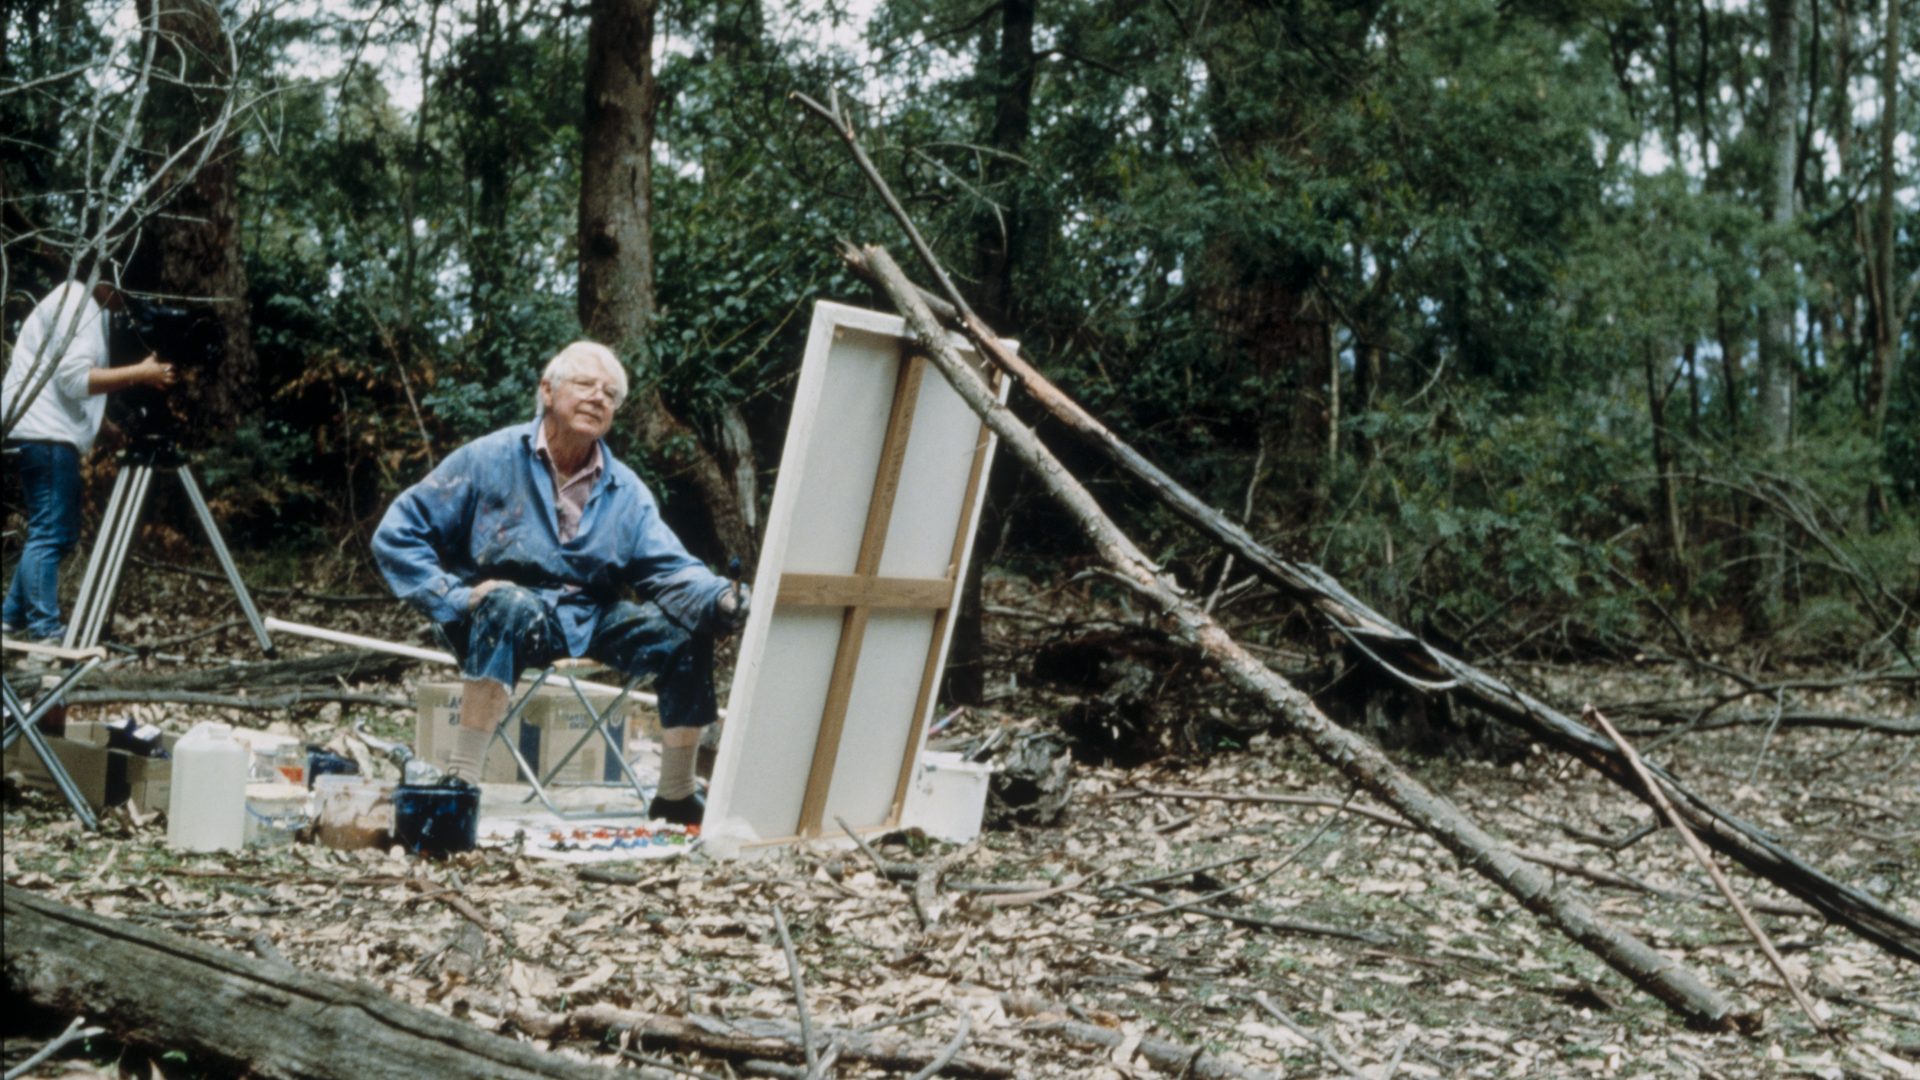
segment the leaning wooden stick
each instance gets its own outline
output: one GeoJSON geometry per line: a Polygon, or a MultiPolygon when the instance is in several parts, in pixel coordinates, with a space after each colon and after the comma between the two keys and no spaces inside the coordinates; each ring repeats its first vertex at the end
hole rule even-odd
{"type": "Polygon", "coordinates": [[[871,245],[864,251],[931,359],[964,400],[1001,438],[1003,447],[1031,469],[1126,585],[1161,612],[1169,629],[1241,687],[1258,695],[1318,756],[1447,848],[1460,862],[1500,886],[1531,910],[1699,1027],[1724,1030],[1740,1022],[1730,1001],[1690,972],[1628,932],[1611,925],[1577,897],[1555,889],[1550,879],[1480,828],[1455,805],[1401,770],[1372,742],[1334,724],[1302,692],[1249,653],[1119,529],[1080,482],[998,398],[953,348],[949,337],[887,252],[871,245]]]}
{"type": "Polygon", "coordinates": [[[1595,706],[1589,704],[1583,710],[1582,717],[1602,730],[1612,739],[1647,790],[1651,799],[1668,822],[1673,825],[1690,853],[1705,870],[1782,979],[1788,990],[1817,1031],[1825,1033],[1830,1030],[1798,985],[1771,940],[1759,926],[1704,846],[1675,810],[1659,784],[1648,771],[1635,750],[1595,706]]]}

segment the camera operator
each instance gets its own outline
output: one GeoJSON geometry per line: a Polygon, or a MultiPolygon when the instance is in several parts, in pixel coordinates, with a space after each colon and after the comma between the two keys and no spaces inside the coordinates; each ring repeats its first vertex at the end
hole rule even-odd
{"type": "Polygon", "coordinates": [[[29,402],[5,437],[8,464],[22,479],[28,534],[0,615],[6,636],[56,643],[64,636],[58,598],[58,564],[79,542],[80,464],[102,426],[105,394],[139,386],[168,387],[174,382],[173,366],[151,353],[135,364],[109,368],[107,310],[122,311],[126,302],[114,285],[100,282],[90,293],[81,283],[69,281],[50,292],[27,316],[12,350],[0,399],[0,411],[11,418],[22,400],[29,402]]]}

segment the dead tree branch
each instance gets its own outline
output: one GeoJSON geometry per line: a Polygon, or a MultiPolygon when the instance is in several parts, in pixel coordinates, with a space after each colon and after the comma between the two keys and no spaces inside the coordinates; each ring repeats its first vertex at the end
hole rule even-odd
{"type": "Polygon", "coordinates": [[[93,1016],[119,1038],[144,1045],[180,1050],[262,1077],[412,1080],[421,1076],[447,1075],[594,1080],[622,1075],[613,1070],[552,1055],[448,1017],[399,1002],[369,986],[295,970],[162,931],[99,916],[9,886],[4,889],[4,961],[9,992],[48,1008],[93,1016]]]}
{"type": "Polygon", "coordinates": [[[869,246],[864,253],[929,356],[959,394],[1070,515],[1122,582],[1161,613],[1166,630],[1201,654],[1241,688],[1260,697],[1270,710],[1330,765],[1436,839],[1464,864],[1488,879],[1696,1025],[1722,1030],[1735,1022],[1734,1006],[1721,994],[1632,935],[1608,924],[1579,898],[1555,892],[1548,877],[1484,831],[1453,804],[1401,770],[1375,744],[1332,723],[1309,698],[1246,651],[1108,518],[1087,490],[1006,407],[953,348],[948,335],[883,248],[869,246]]]}
{"type": "MultiPolygon", "coordinates": [[[[1213,509],[1111,432],[1019,356],[1002,347],[999,339],[964,306],[955,305],[956,318],[969,339],[997,366],[1016,379],[1047,411],[1141,483],[1184,521],[1239,558],[1266,581],[1320,615],[1350,641],[1366,641],[1365,655],[1384,673],[1425,695],[1439,685],[1490,715],[1521,730],[1526,736],[1576,758],[1627,791],[1643,793],[1615,745],[1549,704],[1468,663],[1431,646],[1364,604],[1318,566],[1287,560],[1255,539],[1246,529],[1213,509]]],[[[1823,915],[1898,957],[1920,963],[1920,922],[1800,859],[1771,834],[1696,793],[1657,766],[1649,766],[1674,798],[1676,807],[1707,845],[1819,910],[1823,915]]],[[[837,129],[861,161],[866,160],[850,127],[833,117],[837,129]]],[[[866,251],[854,267],[873,281],[878,276],[866,251]]],[[[863,167],[871,181],[884,190],[884,183],[868,162],[863,167]]],[[[911,236],[919,236],[902,209],[896,213],[911,236]]],[[[947,280],[929,251],[925,252],[937,279],[947,280]]],[[[907,282],[908,295],[919,296],[917,287],[907,282]]]]}
{"type": "Polygon", "coordinates": [[[1662,813],[1680,836],[1689,852],[1708,874],[1783,981],[1792,996],[1817,1031],[1828,1032],[1828,1027],[1792,976],[1771,940],[1759,926],[1710,855],[1680,817],[1630,744],[1613,727],[1603,714],[1589,705],[1582,717],[1595,723],[1616,743],[1662,813]]]}

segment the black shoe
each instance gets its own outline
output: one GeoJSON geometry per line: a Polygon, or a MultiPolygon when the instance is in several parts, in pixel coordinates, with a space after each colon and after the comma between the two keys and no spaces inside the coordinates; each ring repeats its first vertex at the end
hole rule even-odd
{"type": "Polygon", "coordinates": [[[704,815],[704,799],[697,793],[682,798],[666,799],[656,796],[651,800],[648,810],[649,819],[659,819],[685,826],[696,826],[700,824],[704,815]]]}

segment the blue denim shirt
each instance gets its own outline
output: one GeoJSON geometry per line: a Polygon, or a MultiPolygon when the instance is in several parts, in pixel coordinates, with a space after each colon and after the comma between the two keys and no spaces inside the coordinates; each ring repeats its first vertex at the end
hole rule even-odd
{"type": "Polygon", "coordinates": [[[692,557],[660,517],[655,498],[631,470],[600,445],[606,467],[587,500],[576,537],[560,542],[551,474],[532,451],[536,422],[496,431],[457,449],[424,479],[401,494],[387,510],[372,543],[378,565],[394,593],[442,625],[467,618],[472,586],[486,579],[501,579],[534,589],[556,612],[572,656],[586,653],[598,612],[629,586],[691,632],[713,632],[717,599],[730,585],[692,557]]]}

